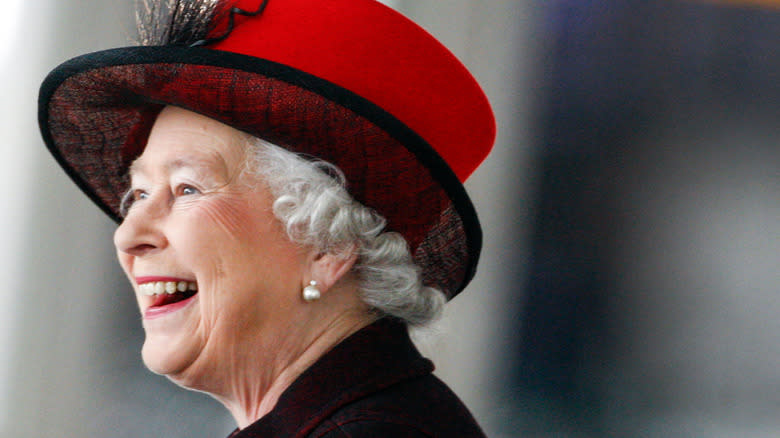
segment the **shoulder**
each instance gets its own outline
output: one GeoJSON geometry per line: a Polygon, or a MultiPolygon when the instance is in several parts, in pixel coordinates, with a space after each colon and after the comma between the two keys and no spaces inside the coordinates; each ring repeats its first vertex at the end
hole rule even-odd
{"type": "Polygon", "coordinates": [[[332,438],[343,437],[411,437],[485,437],[468,410],[458,398],[446,385],[432,374],[394,384],[374,393],[343,406],[317,427],[310,437],[332,438]]]}

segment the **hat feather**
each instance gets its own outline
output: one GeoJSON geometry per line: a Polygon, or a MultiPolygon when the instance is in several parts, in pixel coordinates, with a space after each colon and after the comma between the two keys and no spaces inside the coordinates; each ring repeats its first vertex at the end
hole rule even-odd
{"type": "Polygon", "coordinates": [[[136,18],[139,44],[147,46],[178,45],[189,45],[205,39],[214,29],[221,11],[227,10],[227,1],[217,0],[136,0],[136,18]]]}

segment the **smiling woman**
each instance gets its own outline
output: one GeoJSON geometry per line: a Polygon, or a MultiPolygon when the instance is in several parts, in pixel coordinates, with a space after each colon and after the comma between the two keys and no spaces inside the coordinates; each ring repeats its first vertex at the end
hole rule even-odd
{"type": "Polygon", "coordinates": [[[356,257],[336,257],[315,253],[291,242],[273,212],[273,197],[255,175],[243,171],[249,145],[245,136],[229,126],[185,110],[169,106],[158,117],[143,153],[131,167],[132,192],[135,199],[114,236],[120,263],[136,289],[147,337],[142,352],[147,367],[186,387],[209,392],[231,409],[241,428],[267,413],[280,393],[273,388],[287,388],[290,373],[262,373],[258,377],[251,366],[260,362],[272,370],[305,369],[337,339],[342,339],[373,320],[358,297],[343,291],[355,283],[347,274],[356,257]],[[300,290],[315,277],[320,291],[328,296],[315,306],[300,306],[300,290]],[[180,282],[197,293],[171,294],[180,282]],[[143,285],[155,284],[154,294],[142,293],[143,285]],[[235,388],[253,388],[251,393],[234,394],[235,388]],[[251,376],[240,375],[234,370],[252,370],[251,376]],[[280,354],[279,340],[284,340],[284,354],[280,354]],[[218,366],[230,362],[231,368],[218,366]]]}
{"type": "Polygon", "coordinates": [[[75,58],[54,71],[42,85],[40,115],[42,133],[50,150],[78,185],[107,213],[121,222],[113,237],[119,260],[136,293],[146,337],[141,354],[147,367],[184,387],[210,394],[230,411],[239,427],[232,436],[380,437],[385,436],[484,436],[480,428],[458,398],[432,374],[433,365],[415,350],[406,327],[425,325],[439,314],[445,301],[461,291],[474,274],[482,234],[462,182],[488,153],[494,137],[493,115],[481,90],[461,64],[438,42],[404,17],[372,0],[288,0],[284,2],[176,2],[145,10],[155,20],[140,32],[158,46],[118,49],[75,58]],[[345,55],[353,59],[360,72],[341,69],[345,55]],[[401,42],[403,62],[385,53],[401,42]]]}

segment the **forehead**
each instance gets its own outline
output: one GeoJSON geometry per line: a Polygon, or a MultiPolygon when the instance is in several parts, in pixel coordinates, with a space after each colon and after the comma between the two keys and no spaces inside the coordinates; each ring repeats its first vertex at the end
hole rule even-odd
{"type": "Polygon", "coordinates": [[[144,152],[134,161],[129,170],[131,176],[148,173],[161,167],[167,170],[173,170],[184,167],[211,169],[233,173],[243,164],[248,146],[248,135],[210,118],[177,107],[166,107],[157,118],[149,136],[144,152]]]}

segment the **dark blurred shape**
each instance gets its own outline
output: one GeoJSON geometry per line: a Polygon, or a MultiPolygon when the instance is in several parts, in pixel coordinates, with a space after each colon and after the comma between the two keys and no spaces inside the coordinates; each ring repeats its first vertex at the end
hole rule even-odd
{"type": "MultiPolygon", "coordinates": [[[[547,82],[541,101],[537,160],[540,167],[529,273],[525,280],[527,299],[518,311],[522,327],[516,357],[515,387],[521,394],[520,436],[686,436],[656,429],[638,430],[676,407],[670,400],[688,397],[691,406],[709,402],[709,394],[698,396],[679,389],[695,371],[673,367],[675,363],[706,363],[711,357],[673,350],[656,341],[664,336],[685,338],[698,321],[711,321],[713,313],[703,313],[708,301],[729,293],[727,281],[715,282],[713,298],[701,293],[684,273],[673,279],[670,271],[692,269],[707,263],[703,252],[653,248],[642,239],[664,238],[683,247],[699,245],[687,234],[680,235],[680,217],[712,217],[710,210],[726,186],[740,188],[753,174],[764,197],[756,201],[762,213],[775,211],[780,163],[780,138],[780,10],[682,1],[557,1],[547,2],[545,36],[550,45],[544,69],[547,82]],[[697,294],[698,304],[676,317],[688,294],[697,294]],[[644,368],[647,361],[669,362],[664,371],[644,368]],[[666,290],[654,290],[646,279],[658,276],[666,290]],[[642,315],[646,320],[625,322],[628,315],[642,315]],[[691,188],[688,199],[680,187],[691,188]]],[[[776,243],[779,224],[771,220],[762,222],[768,240],[776,243]]],[[[780,248],[769,245],[751,256],[776,258],[780,248]]],[[[778,292],[776,285],[767,284],[773,274],[763,271],[761,291],[778,292]]],[[[780,374],[755,376],[756,382],[780,383],[780,374]]],[[[708,390],[711,380],[703,379],[688,391],[708,390]]],[[[736,236],[733,228],[725,227],[723,237],[736,236]]]]}

